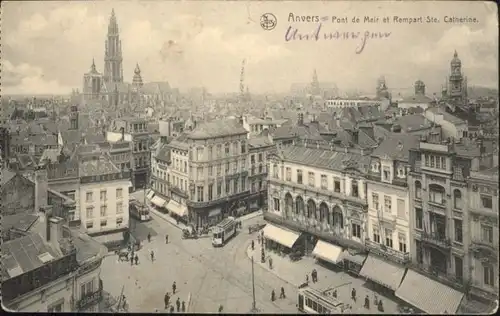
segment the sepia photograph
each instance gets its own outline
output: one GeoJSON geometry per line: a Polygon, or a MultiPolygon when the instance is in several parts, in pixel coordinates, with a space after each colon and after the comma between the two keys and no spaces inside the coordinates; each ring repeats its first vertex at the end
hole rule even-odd
{"type": "Polygon", "coordinates": [[[325,1],[106,0],[100,1],[1,1],[0,156],[1,306],[6,312],[51,313],[386,314],[495,314],[499,306],[499,196],[498,157],[499,122],[498,7],[494,1],[325,1]]]}

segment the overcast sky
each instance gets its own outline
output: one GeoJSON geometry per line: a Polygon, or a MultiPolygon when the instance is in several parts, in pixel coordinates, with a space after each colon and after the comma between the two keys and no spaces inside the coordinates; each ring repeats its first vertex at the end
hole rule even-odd
{"type": "Polygon", "coordinates": [[[470,85],[498,87],[498,21],[495,3],[467,2],[347,2],[321,1],[265,2],[243,1],[236,2],[210,1],[202,2],[176,1],[89,1],[67,2],[3,1],[2,6],[2,93],[65,93],[82,86],[83,74],[89,70],[93,57],[99,72],[103,72],[104,45],[111,8],[115,9],[122,41],[124,80],[131,83],[136,62],[141,66],[143,81],[166,81],[182,90],[192,86],[204,86],[211,92],[237,92],[239,87],[241,61],[247,58],[246,83],[252,92],[285,92],[293,82],[310,82],[315,67],[320,81],[335,82],[341,90],[359,89],[373,93],[377,77],[385,75],[388,86],[395,90],[411,87],[416,79],[421,79],[426,83],[428,91],[438,91],[449,71],[449,63],[456,48],[470,85]],[[392,32],[388,39],[368,40],[361,54],[355,54],[361,40],[285,41],[285,32],[290,25],[303,33],[314,31],[319,23],[288,23],[289,13],[297,15],[347,16],[348,24],[334,24],[330,21],[322,23],[321,33],[335,31],[392,32]],[[441,23],[427,24],[351,24],[353,16],[381,16],[434,16],[440,19],[441,23]],[[259,23],[262,13],[274,13],[279,22],[273,31],[264,31],[259,23]],[[449,24],[442,22],[444,15],[476,17],[479,23],[449,24]]]}

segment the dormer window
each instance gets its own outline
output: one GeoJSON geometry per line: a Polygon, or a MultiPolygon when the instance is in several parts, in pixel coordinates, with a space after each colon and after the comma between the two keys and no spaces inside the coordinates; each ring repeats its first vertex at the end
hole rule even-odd
{"type": "Polygon", "coordinates": [[[405,177],[405,172],[404,168],[400,167],[398,170],[398,177],[402,178],[405,177]]]}
{"type": "Polygon", "coordinates": [[[383,180],[386,181],[390,181],[391,177],[391,172],[389,167],[384,167],[383,170],[383,180]]]}
{"type": "Polygon", "coordinates": [[[374,162],[372,165],[372,171],[376,172],[380,172],[379,171],[380,166],[378,162],[374,162]]]}

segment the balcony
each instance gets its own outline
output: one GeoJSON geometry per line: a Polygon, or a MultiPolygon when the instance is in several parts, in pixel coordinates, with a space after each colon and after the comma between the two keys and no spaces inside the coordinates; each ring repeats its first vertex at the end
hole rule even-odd
{"type": "Polygon", "coordinates": [[[92,293],[88,293],[83,296],[77,303],[76,306],[77,310],[84,310],[90,306],[98,303],[100,300],[102,296],[102,288],[99,288],[98,290],[92,293]]]}
{"type": "Polygon", "coordinates": [[[432,233],[422,232],[421,236],[421,240],[426,243],[432,245],[442,248],[446,249],[450,249],[452,244],[450,239],[442,236],[442,235],[436,233],[432,233]]]}
{"type": "Polygon", "coordinates": [[[427,276],[431,279],[437,282],[442,283],[450,287],[462,292],[465,290],[465,286],[463,278],[458,276],[446,273],[446,271],[442,271],[435,267],[431,266],[427,266],[423,264],[410,264],[409,266],[414,270],[422,274],[427,276]]]}
{"type": "Polygon", "coordinates": [[[445,211],[447,206],[446,201],[444,201],[441,203],[436,202],[428,200],[428,211],[433,212],[439,214],[445,215],[445,211]]]}
{"type": "Polygon", "coordinates": [[[410,262],[410,253],[403,253],[379,243],[371,241],[368,237],[365,241],[365,245],[368,250],[373,253],[377,254],[377,255],[387,259],[404,265],[410,262]]]}
{"type": "Polygon", "coordinates": [[[498,243],[492,242],[490,242],[483,240],[479,237],[472,237],[471,240],[471,250],[474,251],[483,251],[485,250],[490,252],[494,254],[498,251],[498,243]]]}

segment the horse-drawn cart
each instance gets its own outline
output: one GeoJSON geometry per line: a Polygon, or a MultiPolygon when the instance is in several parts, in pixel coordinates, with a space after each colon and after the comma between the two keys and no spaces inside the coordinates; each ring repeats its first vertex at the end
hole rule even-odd
{"type": "Polygon", "coordinates": [[[187,226],[187,228],[183,229],[182,234],[182,239],[196,239],[198,238],[198,234],[196,230],[191,226],[187,226]]]}
{"type": "Polygon", "coordinates": [[[120,261],[127,261],[129,260],[128,255],[129,257],[129,251],[126,249],[120,249],[115,251],[115,254],[117,254],[119,262],[120,261]]]}

